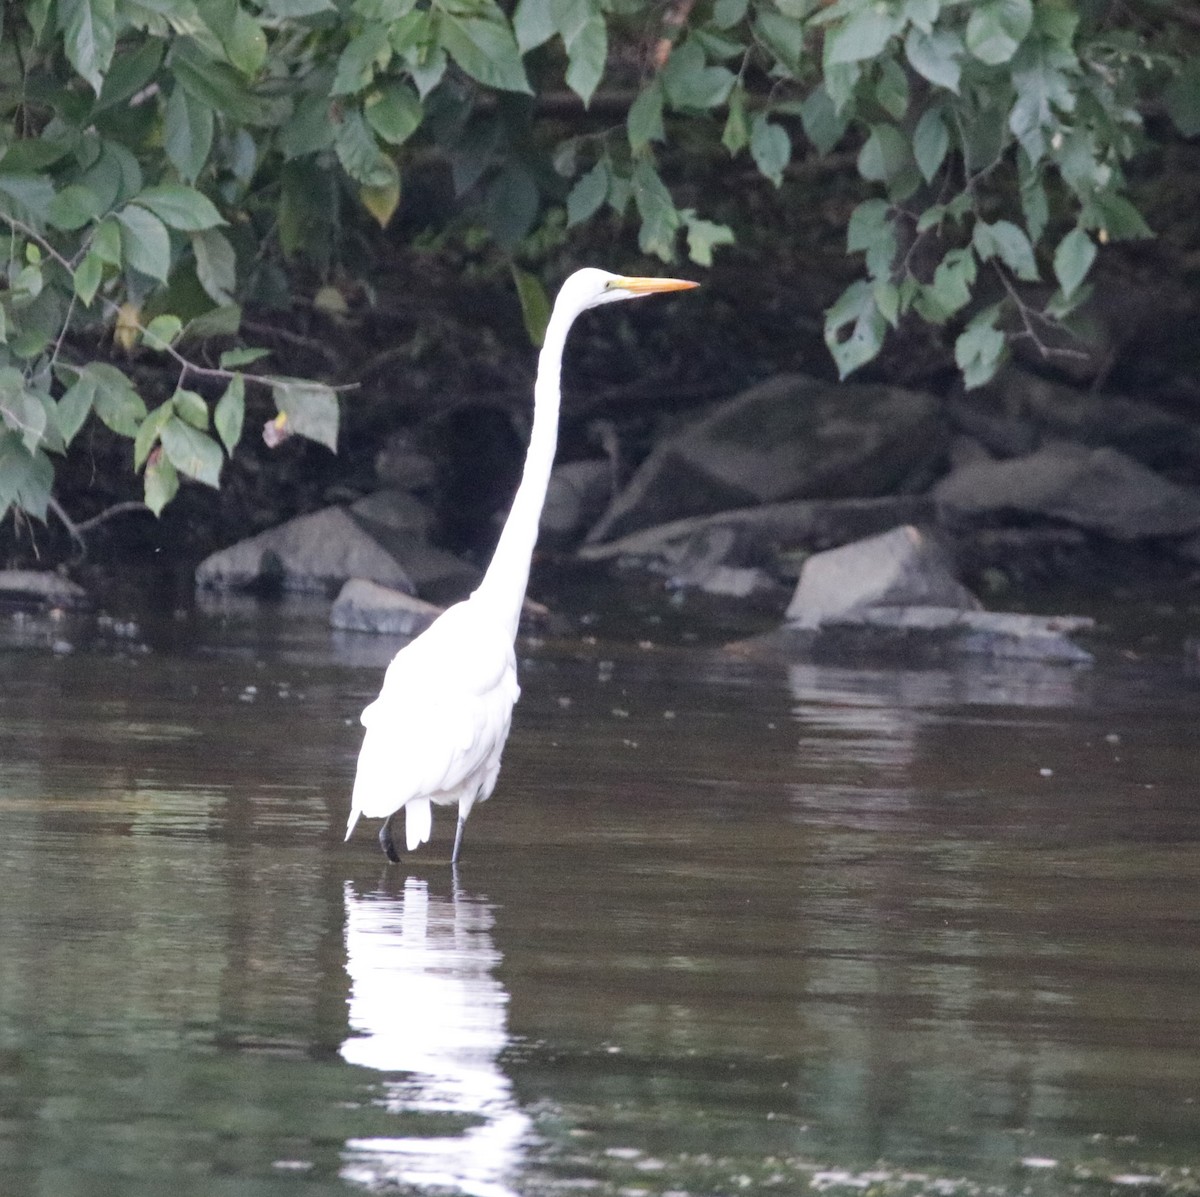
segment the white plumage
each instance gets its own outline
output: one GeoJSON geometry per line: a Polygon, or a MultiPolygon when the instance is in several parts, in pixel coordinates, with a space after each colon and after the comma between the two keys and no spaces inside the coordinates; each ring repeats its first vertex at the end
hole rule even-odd
{"type": "Polygon", "coordinates": [[[513,648],[540,516],[556,448],[562,354],[570,327],[580,312],[601,304],[657,292],[695,287],[693,281],[618,276],[590,268],[573,273],[559,292],[546,331],[534,389],[534,421],[522,479],[490,565],[481,584],[470,597],[446,610],[424,633],[399,651],[387,670],[379,697],[365,708],[361,718],[366,731],[359,757],[346,836],[351,834],[360,815],[385,819],[378,838],[389,859],[398,860],[390,830],[394,814],[405,810],[407,847],[410,851],[431,838],[432,805],[458,804],[459,818],[452,860],[459,859],[464,825],[474,804],[488,799],[495,786],[519,688],[513,648]]]}

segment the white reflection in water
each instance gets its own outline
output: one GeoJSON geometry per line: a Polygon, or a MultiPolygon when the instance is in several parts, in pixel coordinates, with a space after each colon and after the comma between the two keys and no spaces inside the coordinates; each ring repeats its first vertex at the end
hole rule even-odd
{"type": "Polygon", "coordinates": [[[405,1076],[385,1082],[389,1107],[395,1111],[457,1115],[480,1121],[460,1134],[441,1137],[409,1136],[350,1140],[343,1178],[373,1187],[391,1183],[461,1193],[476,1197],[516,1197],[512,1184],[519,1169],[531,1122],[518,1106],[497,1058],[507,1042],[506,1009],[509,997],[493,973],[501,958],[491,939],[492,907],[457,890],[451,899],[430,894],[425,880],[409,877],[401,897],[380,893],[359,896],[348,881],[345,888],[347,965],[350,974],[349,1021],[353,1034],[340,1048],[347,1063],[405,1076]]]}

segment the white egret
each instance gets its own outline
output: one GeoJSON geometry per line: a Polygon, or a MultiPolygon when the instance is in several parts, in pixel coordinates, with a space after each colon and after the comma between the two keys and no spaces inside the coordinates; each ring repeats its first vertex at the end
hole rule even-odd
{"type": "Polygon", "coordinates": [[[577,316],[589,308],[653,293],[688,289],[698,284],[682,279],[619,276],[589,267],[570,275],[558,294],[547,327],[534,387],[534,419],[522,479],[483,582],[467,599],[446,609],[426,631],[399,651],[387,669],[380,695],[361,714],[365,732],[358,763],[346,836],[348,840],[360,815],[385,819],[378,838],[389,860],[399,861],[392,835],[392,820],[401,809],[405,811],[407,848],[411,851],[431,837],[432,805],[458,804],[458,822],[451,862],[459,859],[465,823],[475,803],[486,800],[495,788],[514,704],[519,697],[514,646],[533,551],[556,448],[560,398],[561,361],[568,333],[577,316]]]}

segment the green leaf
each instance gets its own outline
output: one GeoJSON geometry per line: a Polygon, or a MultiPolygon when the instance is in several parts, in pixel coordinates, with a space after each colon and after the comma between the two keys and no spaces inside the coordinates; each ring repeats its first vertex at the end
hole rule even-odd
{"type": "Polygon", "coordinates": [[[832,151],[845,134],[847,122],[838,112],[825,88],[819,85],[811,91],[801,104],[801,119],[805,133],[820,154],[825,155],[832,151]]]}
{"type": "Polygon", "coordinates": [[[778,188],[782,183],[784,170],[791,160],[792,148],[790,137],[782,125],[769,121],[764,113],[757,113],[751,122],[750,152],[758,170],[778,188]]]}
{"type": "Polygon", "coordinates": [[[172,43],[169,67],[179,84],[196,100],[213,111],[221,113],[238,123],[254,126],[274,124],[278,113],[271,104],[248,90],[242,77],[236,69],[211,57],[195,42],[187,38],[176,38],[172,43]]]}
{"type": "Polygon", "coordinates": [[[329,387],[319,383],[291,379],[278,381],[272,388],[278,411],[286,417],[287,427],[293,433],[325,445],[336,453],[338,429],[338,407],[336,393],[329,387]]]}
{"type": "Polygon", "coordinates": [[[150,277],[165,283],[169,272],[171,260],[169,235],[166,227],[150,210],[131,204],[115,215],[121,227],[121,247],[124,260],[131,267],[150,277]]]}
{"type": "Polygon", "coordinates": [[[65,231],[74,231],[82,227],[100,215],[102,208],[99,199],[89,187],[81,184],[71,184],[57,193],[47,207],[46,216],[47,221],[52,227],[65,231]]]}
{"type": "Polygon", "coordinates": [[[97,226],[90,243],[90,253],[99,259],[102,263],[119,267],[121,263],[121,233],[120,226],[115,218],[107,218],[97,226]]]}
{"type": "Polygon", "coordinates": [[[967,23],[965,38],[967,50],[978,60],[992,66],[1000,65],[1011,60],[1032,27],[1033,19],[1033,0],[983,0],[974,5],[967,23]]]}
{"type": "Polygon", "coordinates": [[[1066,234],[1055,250],[1053,268],[1064,297],[1069,299],[1085,279],[1097,253],[1096,246],[1084,230],[1076,228],[1066,234]]]}
{"type": "Polygon", "coordinates": [[[847,231],[847,252],[865,252],[868,272],[874,278],[887,278],[891,273],[897,250],[897,242],[892,206],[882,199],[869,199],[858,204],[850,216],[847,231]]]}
{"type": "Polygon", "coordinates": [[[712,267],[714,249],[721,245],[732,244],[736,241],[733,231],[729,226],[708,221],[689,214],[686,220],[686,235],[689,259],[701,266],[712,267]]]}
{"type": "Polygon", "coordinates": [[[174,414],[172,401],[167,401],[149,413],[141,423],[134,439],[134,471],[140,470],[147,460],[159,438],[163,427],[174,414]]]}
{"type": "Polygon", "coordinates": [[[941,168],[949,148],[949,134],[940,110],[932,107],[924,113],[914,131],[912,149],[918,168],[926,182],[931,182],[941,168]]]}
{"type": "Polygon", "coordinates": [[[551,310],[551,303],[540,280],[534,275],[513,264],[511,269],[519,300],[525,329],[533,345],[539,347],[543,344],[551,310]]]}
{"type": "Polygon", "coordinates": [[[766,6],[757,10],[755,22],[755,33],[759,41],[771,51],[791,76],[798,77],[802,75],[805,52],[805,28],[802,23],[766,6]]]}
{"type": "Polygon", "coordinates": [[[331,116],[331,105],[329,97],[322,93],[314,93],[301,98],[290,116],[278,132],[279,149],[287,160],[323,151],[334,144],[336,128],[331,116]]]}
{"type": "Polygon", "coordinates": [[[160,434],[163,453],[177,471],[215,489],[219,487],[221,470],[224,458],[221,448],[212,438],[173,414],[165,423],[160,434]]]}
{"type": "Polygon", "coordinates": [[[371,24],[349,42],[339,57],[330,95],[341,95],[357,93],[371,82],[377,68],[385,68],[392,52],[386,26],[382,24],[371,24]]]}
{"type": "Polygon", "coordinates": [[[177,388],[172,398],[175,413],[186,423],[199,430],[206,431],[209,425],[209,409],[203,397],[196,392],[182,388],[177,388]]]}
{"type": "Polygon", "coordinates": [[[261,25],[239,5],[234,8],[231,22],[221,34],[222,44],[229,60],[244,76],[251,77],[256,76],[265,63],[268,49],[266,36],[261,25]]]}
{"type": "Polygon", "coordinates": [[[746,112],[744,88],[736,85],[732,90],[729,98],[728,113],[722,136],[722,143],[731,156],[735,156],[748,145],[750,135],[749,124],[746,112]]]}
{"type": "Polygon", "coordinates": [[[674,109],[702,111],[724,104],[734,83],[734,75],[725,66],[707,66],[704,51],[696,41],[690,39],[682,45],[675,48],[661,73],[665,96],[674,109]]]}
{"type": "Polygon", "coordinates": [[[236,256],[233,247],[224,234],[213,228],[196,234],[191,239],[194,254],[197,279],[208,296],[218,305],[227,306],[233,304],[233,294],[236,288],[236,256]]]}
{"type": "Polygon", "coordinates": [[[858,156],[858,170],[863,178],[872,181],[887,181],[894,178],[913,162],[908,141],[897,127],[889,124],[875,124],[870,127],[870,133],[858,156]]]}
{"type": "Polygon", "coordinates": [[[1116,240],[1139,239],[1152,237],[1153,233],[1142,215],[1127,198],[1111,191],[1098,191],[1086,207],[1080,221],[1087,227],[1095,227],[1101,230],[1102,239],[1116,240]]]}
{"type": "Polygon", "coordinates": [[[241,318],[241,307],[235,304],[230,304],[210,309],[193,318],[187,322],[181,335],[181,340],[236,336],[239,330],[241,318]]]}
{"type": "Polygon", "coordinates": [[[133,202],[151,211],[169,227],[183,231],[197,232],[227,224],[210,200],[200,192],[190,187],[177,184],[165,184],[144,190],[134,198],[133,202]]]}
{"type": "Polygon", "coordinates": [[[172,344],[179,335],[182,329],[182,322],[179,317],[171,314],[163,314],[154,318],[146,327],[143,334],[145,346],[153,350],[162,351],[172,344]]]}
{"type": "Polygon", "coordinates": [[[1019,280],[1031,282],[1037,281],[1039,276],[1031,243],[1026,233],[1018,225],[1006,220],[1000,220],[991,225],[981,221],[975,227],[974,243],[981,259],[986,261],[994,252],[1019,280]]]}
{"type": "MultiPolygon", "coordinates": [[[[30,225],[36,230],[42,229],[46,213],[54,198],[54,189],[48,178],[40,175],[12,174],[0,173],[0,213],[11,215],[30,225]]],[[[0,161],[0,172],[3,172],[4,164],[0,161]]]]}
{"type": "Polygon", "coordinates": [[[442,47],[466,73],[484,85],[504,91],[532,94],[515,37],[499,11],[490,3],[488,11],[495,9],[495,17],[458,16],[443,9],[439,10],[438,34],[442,47]]]}
{"type": "Polygon", "coordinates": [[[958,35],[949,31],[941,30],[930,33],[914,27],[909,32],[905,40],[905,56],[914,70],[931,83],[957,93],[961,76],[960,59],[965,49],[958,35]]]}
{"type": "Polygon", "coordinates": [[[19,436],[13,433],[0,433],[0,514],[11,504],[40,519],[45,521],[54,476],[53,465],[43,452],[27,450],[19,436]]]}
{"type": "Polygon", "coordinates": [[[353,179],[370,187],[384,187],[398,183],[398,172],[394,162],[383,153],[360,112],[355,110],[346,113],[335,135],[335,148],[338,158],[346,172],[353,179]]]}
{"type": "Polygon", "coordinates": [[[590,218],[600,208],[608,194],[611,177],[611,173],[607,160],[601,159],[575,183],[566,200],[568,227],[572,227],[590,218]]]}
{"type": "Polygon", "coordinates": [[[103,262],[96,253],[90,251],[73,273],[73,286],[76,295],[86,308],[90,306],[101,283],[103,274],[103,262]]]}
{"type": "Polygon", "coordinates": [[[389,84],[375,97],[368,97],[364,105],[364,114],[367,122],[379,137],[390,144],[398,145],[406,141],[420,125],[423,118],[423,108],[420,100],[412,88],[404,84],[389,84]]]}
{"type": "Polygon", "coordinates": [[[230,456],[241,439],[245,410],[245,384],[242,375],[238,374],[230,382],[217,404],[213,416],[214,428],[230,456]]]}
{"type": "Polygon", "coordinates": [[[879,310],[872,286],[861,279],[851,284],[825,315],[825,340],[838,369],[839,377],[844,379],[852,372],[876,357],[882,347],[888,321],[879,310]]]}
{"type": "Polygon", "coordinates": [[[31,454],[35,453],[42,441],[47,425],[47,411],[38,397],[27,389],[23,373],[14,367],[0,367],[0,419],[9,430],[20,437],[25,448],[31,454]]]}
{"type": "Polygon", "coordinates": [[[134,437],[141,422],[146,416],[145,403],[122,371],[107,363],[93,362],[83,368],[81,375],[94,383],[92,405],[97,415],[106,426],[120,435],[134,437]]]}
{"type": "Polygon", "coordinates": [[[176,469],[163,453],[159,453],[147,466],[144,475],[144,500],[146,504],[156,516],[160,516],[162,510],[178,491],[179,481],[176,469]]]}
{"type": "Polygon", "coordinates": [[[58,17],[64,36],[64,47],[68,58],[75,70],[91,85],[98,97],[101,93],[105,74],[109,67],[115,50],[117,25],[114,0],[58,0],[58,17]]]}
{"type": "Polygon", "coordinates": [[[165,47],[163,42],[157,39],[147,39],[130,51],[114,57],[106,74],[101,92],[92,111],[93,116],[103,111],[125,103],[150,83],[161,65],[165,47]]]}
{"type": "Polygon", "coordinates": [[[558,32],[554,19],[550,0],[519,0],[514,13],[513,21],[514,31],[519,49],[522,54],[543,44],[558,32]]]}
{"type": "Polygon", "coordinates": [[[748,9],[748,0],[717,0],[713,7],[712,24],[722,30],[728,30],[738,25],[745,19],[748,9]]]}
{"type": "Polygon", "coordinates": [[[511,250],[529,233],[537,216],[539,197],[536,181],[527,167],[518,161],[511,160],[490,180],[485,193],[485,217],[493,235],[502,247],[511,250]]]}
{"type": "Polygon", "coordinates": [[[269,355],[270,350],[262,348],[240,348],[225,351],[221,354],[219,360],[220,367],[227,370],[234,369],[253,363],[269,355]]]}
{"type": "Polygon", "coordinates": [[[630,107],[627,117],[627,129],[630,146],[635,154],[640,152],[652,141],[662,141],[665,137],[663,122],[663,93],[661,83],[657,79],[647,87],[641,91],[630,107]]]}
{"type": "Polygon", "coordinates": [[[607,60],[608,50],[607,26],[602,15],[597,11],[592,13],[567,44],[568,56],[568,66],[565,76],[565,82],[581,99],[587,107],[603,75],[607,60]]]}
{"type": "Polygon", "coordinates": [[[91,412],[97,388],[96,380],[81,373],[57,402],[57,420],[59,429],[65,443],[69,445],[91,412]]]}
{"type": "Polygon", "coordinates": [[[639,247],[644,253],[653,254],[665,262],[674,260],[676,239],[681,223],[681,217],[668,190],[650,158],[643,158],[637,164],[631,181],[634,200],[642,223],[639,232],[639,247]]]}
{"type": "Polygon", "coordinates": [[[971,288],[977,276],[977,261],[971,249],[953,249],[948,251],[934,273],[932,285],[924,289],[920,311],[924,318],[934,323],[941,323],[967,305],[971,297],[971,288]]]}
{"type": "Polygon", "coordinates": [[[955,342],[955,360],[963,375],[965,388],[972,389],[990,382],[1007,357],[1007,341],[1004,334],[995,327],[1002,305],[996,304],[978,313],[967,325],[955,342]]]}
{"type": "Polygon", "coordinates": [[[206,164],[213,143],[214,127],[213,109],[204,101],[193,96],[182,86],[176,85],[167,100],[164,111],[163,132],[164,146],[168,159],[183,179],[190,182],[197,178],[206,164]]]}
{"type": "Polygon", "coordinates": [[[876,58],[881,54],[891,37],[899,29],[900,21],[873,4],[854,13],[844,22],[831,29],[826,36],[824,59],[826,65],[846,64],[876,58]]]}

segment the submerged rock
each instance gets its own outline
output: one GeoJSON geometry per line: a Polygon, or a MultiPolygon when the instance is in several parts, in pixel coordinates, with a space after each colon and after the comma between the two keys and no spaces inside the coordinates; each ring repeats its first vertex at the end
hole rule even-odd
{"type": "Polygon", "coordinates": [[[330,615],[330,623],[334,628],[414,637],[431,624],[441,612],[442,608],[399,591],[362,578],[354,578],[345,583],[333,605],[330,615]]]}
{"type": "Polygon", "coordinates": [[[791,499],[867,497],[924,489],[946,452],[947,428],[939,399],[927,394],[884,385],[834,384],[799,375],[784,375],[755,386],[656,447],[587,538],[597,544],[672,520],[791,499]]]}
{"type": "Polygon", "coordinates": [[[90,606],[91,600],[84,588],[54,572],[27,570],[0,570],[0,604],[25,608],[48,608],[78,609],[90,606]]]}

